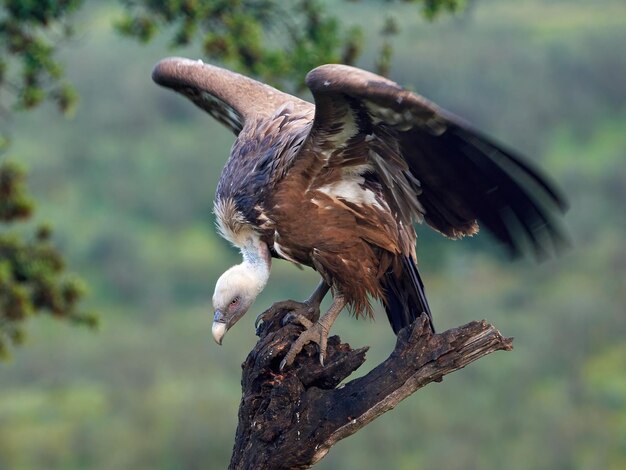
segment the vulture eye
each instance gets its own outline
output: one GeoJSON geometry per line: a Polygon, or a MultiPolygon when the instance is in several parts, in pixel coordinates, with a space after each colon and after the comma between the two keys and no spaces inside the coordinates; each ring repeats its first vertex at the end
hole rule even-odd
{"type": "Polygon", "coordinates": [[[236,297],[232,299],[230,303],[230,306],[234,306],[238,304],[240,299],[238,298],[240,297],[236,297]]]}

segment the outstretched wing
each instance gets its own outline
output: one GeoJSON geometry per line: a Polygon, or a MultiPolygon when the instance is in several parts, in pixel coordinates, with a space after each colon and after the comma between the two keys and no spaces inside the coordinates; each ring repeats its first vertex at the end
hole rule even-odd
{"type": "MultiPolygon", "coordinates": [[[[322,149],[322,156],[316,164],[328,168],[341,168],[348,176],[359,170],[364,177],[374,178],[386,188],[396,217],[404,221],[409,214],[413,222],[423,216],[428,224],[445,235],[454,238],[474,233],[478,230],[477,220],[488,229],[516,255],[532,247],[538,258],[567,242],[557,216],[567,209],[566,202],[546,176],[526,160],[473,129],[466,123],[415,93],[409,92],[390,80],[362,70],[342,65],[325,65],[312,70],[305,81],[314,95],[316,107],[314,125],[303,148],[322,149]]],[[[300,156],[313,153],[300,151],[300,156]]]]}
{"type": "Polygon", "coordinates": [[[218,67],[206,64],[199,60],[172,57],[160,61],[155,67],[152,73],[153,80],[159,85],[170,88],[184,95],[236,134],[240,133],[246,121],[269,116],[275,112],[279,107],[288,102],[296,104],[304,102],[290,95],[281,92],[272,87],[234,72],[218,67]]]}

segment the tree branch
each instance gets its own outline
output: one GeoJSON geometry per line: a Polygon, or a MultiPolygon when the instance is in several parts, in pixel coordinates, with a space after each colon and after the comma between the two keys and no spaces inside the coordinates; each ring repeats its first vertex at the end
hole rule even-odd
{"type": "Polygon", "coordinates": [[[365,362],[366,348],[354,350],[347,344],[342,344],[337,336],[329,337],[326,364],[323,368],[318,362],[316,345],[308,345],[288,369],[279,374],[279,362],[302,329],[294,325],[281,326],[281,314],[270,321],[261,325],[258,332],[260,339],[243,364],[242,388],[243,394],[239,412],[239,421],[230,469],[308,469],[325,456],[332,446],[342,439],[354,433],[422,387],[434,381],[440,382],[443,377],[494,351],[512,349],[512,339],[503,337],[493,326],[483,321],[475,321],[436,335],[431,333],[426,320],[422,318],[399,333],[395,349],[389,357],[366,375],[343,385],[339,384],[365,362]]]}

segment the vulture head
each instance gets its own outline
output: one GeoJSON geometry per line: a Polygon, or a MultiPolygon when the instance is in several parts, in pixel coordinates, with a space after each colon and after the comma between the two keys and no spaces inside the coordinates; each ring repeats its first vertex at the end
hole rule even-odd
{"type": "Polygon", "coordinates": [[[214,318],[212,328],[212,333],[216,342],[221,345],[224,335],[250,308],[258,295],[264,288],[269,277],[271,258],[266,245],[257,240],[252,241],[241,248],[244,260],[241,264],[232,267],[223,273],[217,281],[213,297],[214,318]]]}

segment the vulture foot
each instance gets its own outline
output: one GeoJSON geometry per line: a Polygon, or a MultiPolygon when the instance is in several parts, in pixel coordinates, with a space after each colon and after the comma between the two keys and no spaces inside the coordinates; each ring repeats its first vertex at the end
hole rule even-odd
{"type": "Polygon", "coordinates": [[[285,366],[290,365],[294,362],[295,358],[301,351],[305,345],[311,342],[315,342],[318,346],[320,363],[323,367],[326,356],[326,350],[328,335],[330,330],[338,315],[346,304],[344,297],[338,294],[334,298],[333,303],[327,313],[321,318],[314,323],[308,320],[308,318],[292,314],[288,317],[300,323],[306,328],[292,345],[284,359],[281,362],[279,368],[282,372],[285,366]]]}
{"type": "Polygon", "coordinates": [[[278,314],[282,312],[292,312],[289,314],[283,314],[281,321],[283,326],[288,322],[295,320],[301,324],[306,328],[308,328],[319,319],[320,313],[320,304],[330,288],[326,281],[321,280],[316,289],[306,301],[300,302],[290,300],[274,303],[269,309],[257,316],[255,323],[257,329],[260,322],[266,322],[271,320],[278,314]]]}
{"type": "Polygon", "coordinates": [[[305,329],[309,329],[319,317],[319,312],[314,320],[312,321],[306,316],[296,311],[291,311],[284,316],[282,320],[282,327],[289,323],[297,323],[304,327],[305,329]]]}
{"type": "Polygon", "coordinates": [[[286,312],[283,316],[281,320],[282,325],[294,321],[299,323],[307,328],[318,319],[320,314],[319,303],[309,302],[311,301],[299,302],[290,300],[275,303],[266,310],[257,316],[255,322],[255,328],[257,328],[261,322],[266,322],[271,320],[281,313],[286,312]]]}
{"type": "MultiPolygon", "coordinates": [[[[313,342],[317,344],[319,349],[319,357],[321,365],[323,366],[326,355],[326,350],[329,328],[320,321],[313,324],[309,322],[310,326],[304,331],[300,335],[296,341],[292,345],[289,351],[285,357],[281,362],[279,368],[282,372],[285,366],[291,365],[294,361],[296,356],[299,354],[306,344],[313,342]]],[[[296,320],[300,323],[301,319],[296,317],[296,320]]],[[[309,321],[305,317],[304,320],[309,321]]]]}

